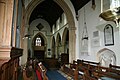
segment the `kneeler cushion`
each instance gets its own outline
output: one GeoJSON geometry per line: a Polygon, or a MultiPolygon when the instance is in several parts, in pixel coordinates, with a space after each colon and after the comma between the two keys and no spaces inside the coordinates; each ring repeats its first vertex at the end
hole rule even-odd
{"type": "Polygon", "coordinates": [[[38,80],[42,80],[42,78],[41,74],[37,69],[36,71],[36,75],[37,73],[38,80]]]}

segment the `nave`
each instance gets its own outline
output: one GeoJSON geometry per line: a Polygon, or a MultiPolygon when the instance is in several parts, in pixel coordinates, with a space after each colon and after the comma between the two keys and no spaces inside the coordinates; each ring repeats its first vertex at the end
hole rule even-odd
{"type": "Polygon", "coordinates": [[[41,62],[37,62],[39,61],[36,59],[34,60],[29,60],[26,65],[19,66],[21,67],[19,68],[20,70],[18,74],[18,80],[67,80],[65,77],[65,75],[62,75],[60,71],[57,70],[59,69],[50,69],[44,65],[47,65],[41,62]]]}
{"type": "Polygon", "coordinates": [[[30,65],[28,64],[24,66],[22,70],[23,70],[23,74],[22,72],[23,78],[21,79],[19,79],[20,78],[22,77],[18,77],[18,78],[18,80],[120,80],[120,66],[111,65],[111,64],[107,67],[100,66],[100,63],[96,62],[81,60],[78,59],[77,61],[73,61],[73,63],[66,64],[60,65],[62,66],[58,69],[49,69],[49,67],[45,66],[47,65],[41,62],[37,62],[37,60],[33,60],[32,66],[31,67],[31,62],[30,60],[30,65]],[[32,68],[34,72],[33,71],[33,75],[29,76],[31,71],[32,68]],[[28,71],[27,66],[29,66],[29,70],[28,71]],[[33,67],[35,66],[39,66],[37,68],[33,67]],[[24,73],[24,70],[26,70],[26,73],[24,73]],[[27,69],[24,69],[25,68],[27,69]]]}
{"type": "Polygon", "coordinates": [[[41,79],[50,79],[49,72],[51,76],[54,71],[49,68],[59,66],[59,61],[64,62],[69,62],[69,64],[60,64],[60,65],[55,72],[59,72],[61,74],[66,78],[66,75],[70,77],[75,80],[81,80],[79,79],[88,80],[109,79],[116,80],[116,79],[120,80],[120,73],[119,69],[120,61],[120,49],[119,51],[120,44],[119,40],[120,34],[120,28],[118,28],[118,24],[120,20],[120,0],[82,0],[84,1],[78,0],[0,0],[0,22],[1,20],[0,27],[0,80],[16,80],[21,79],[23,74],[24,80],[28,80],[32,79],[34,80],[38,78],[41,79]],[[46,61],[47,65],[42,62],[44,70],[38,65],[31,65],[26,64],[28,57],[33,58],[39,58],[39,60],[46,61]],[[108,20],[101,20],[103,13],[108,20]],[[85,1],[84,6],[81,2],[85,1]],[[82,60],[72,61],[77,59],[81,59],[82,60]],[[85,42],[85,45],[81,44],[85,42]],[[89,61],[83,61],[85,60],[91,60],[89,61]],[[108,67],[102,67],[106,65],[108,67]],[[116,13],[114,14],[108,14],[111,13],[116,13]],[[21,75],[18,73],[21,72],[21,75]],[[86,32],[86,34],[82,33],[86,32]],[[61,55],[66,54],[63,56],[61,55]],[[22,76],[19,78],[17,77],[22,76]],[[91,7],[92,4],[92,9],[91,7]]]}
{"type": "Polygon", "coordinates": [[[46,63],[38,61],[37,59],[32,59],[28,60],[26,64],[25,65],[17,66],[15,63],[16,62],[17,64],[18,59],[13,59],[9,61],[5,64],[1,66],[0,71],[0,80],[120,80],[120,66],[118,66],[110,64],[109,67],[100,66],[102,65],[98,62],[89,61],[83,60],[78,59],[78,60],[71,62],[73,63],[61,64],[59,68],[54,68],[54,69],[49,68],[49,67],[46,63]],[[16,69],[15,70],[15,65],[18,68],[16,69]],[[12,63],[13,61],[14,63],[12,63]]]}

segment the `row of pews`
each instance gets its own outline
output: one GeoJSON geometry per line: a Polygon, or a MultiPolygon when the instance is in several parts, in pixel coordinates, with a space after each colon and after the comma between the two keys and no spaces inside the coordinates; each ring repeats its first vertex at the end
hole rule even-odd
{"type": "Polygon", "coordinates": [[[23,77],[22,75],[23,79],[24,80],[48,80],[48,77],[46,75],[47,69],[45,67],[42,63],[41,61],[40,63],[37,59],[31,60],[33,59],[29,60],[26,64],[26,65],[21,66],[22,71],[21,69],[22,73],[23,77]]]}
{"type": "Polygon", "coordinates": [[[82,80],[80,79],[85,80],[120,80],[120,66],[112,65],[110,63],[109,67],[104,67],[99,65],[101,64],[98,62],[94,62],[82,60],[76,60],[78,61],[73,61],[73,63],[66,64],[62,65],[61,70],[65,73],[71,77],[75,80],[82,80]]]}

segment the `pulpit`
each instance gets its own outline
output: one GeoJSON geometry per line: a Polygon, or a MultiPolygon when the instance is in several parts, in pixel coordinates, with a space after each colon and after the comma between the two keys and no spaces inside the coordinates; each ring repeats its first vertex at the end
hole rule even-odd
{"type": "Polygon", "coordinates": [[[8,59],[2,59],[4,58],[0,59],[0,80],[17,80],[18,79],[17,76],[18,78],[18,73],[19,61],[19,57],[22,56],[23,52],[23,49],[12,47],[14,48],[11,48],[10,54],[10,58],[8,59]]]}

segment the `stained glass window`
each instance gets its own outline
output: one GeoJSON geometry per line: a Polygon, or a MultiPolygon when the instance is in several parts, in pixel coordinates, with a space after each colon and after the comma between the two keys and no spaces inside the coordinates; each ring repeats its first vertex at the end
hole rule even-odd
{"type": "Polygon", "coordinates": [[[41,39],[42,38],[38,37],[36,39],[36,44],[34,45],[38,46],[41,46],[41,39]]]}

